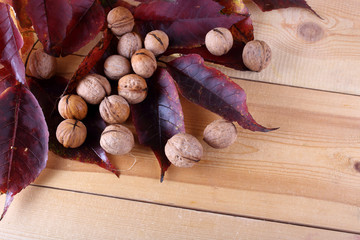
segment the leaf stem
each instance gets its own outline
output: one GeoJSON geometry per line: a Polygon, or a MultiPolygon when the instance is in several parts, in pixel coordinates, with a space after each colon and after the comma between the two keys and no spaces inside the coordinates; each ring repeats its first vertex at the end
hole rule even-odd
{"type": "Polygon", "coordinates": [[[25,65],[25,70],[26,70],[29,58],[32,52],[36,45],[39,41],[39,39],[37,39],[30,50],[26,58],[25,65]]]}

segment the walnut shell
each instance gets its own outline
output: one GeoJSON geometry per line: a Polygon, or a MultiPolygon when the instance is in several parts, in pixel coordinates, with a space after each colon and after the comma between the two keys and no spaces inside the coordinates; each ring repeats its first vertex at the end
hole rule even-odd
{"type": "Polygon", "coordinates": [[[89,74],[80,81],[76,89],[77,94],[83,98],[87,103],[92,104],[99,104],[105,96],[110,94],[111,92],[111,87],[109,81],[104,77],[100,75],[96,74],[89,74]]]}
{"type": "Polygon", "coordinates": [[[101,103],[99,107],[99,111],[101,116],[105,122],[109,124],[122,123],[126,121],[129,116],[130,112],[130,108],[128,102],[122,97],[118,95],[112,95],[104,98],[101,103]]]}
{"type": "Polygon", "coordinates": [[[84,142],[86,138],[87,134],[87,130],[85,126],[81,121],[73,119],[66,119],[59,124],[56,131],[56,137],[59,142],[66,148],[76,148],[82,145],[84,142]]]}
{"type": "Polygon", "coordinates": [[[118,80],[123,76],[130,73],[132,71],[129,60],[122,56],[118,55],[113,55],[108,57],[105,61],[104,66],[104,72],[107,77],[113,80],[118,80]]]}
{"type": "Polygon", "coordinates": [[[208,125],[207,126],[204,131],[204,141],[209,145],[214,148],[218,149],[225,148],[229,146],[235,142],[237,138],[237,130],[234,124],[231,122],[224,119],[220,119],[214,121],[208,125]]]}
{"type": "Polygon", "coordinates": [[[156,30],[149,32],[146,36],[144,41],[144,45],[146,49],[151,51],[156,56],[161,54],[165,52],[167,49],[169,45],[169,39],[166,33],[162,31],[158,30],[156,30]]]}
{"type": "Polygon", "coordinates": [[[140,49],[134,53],[131,59],[131,64],[134,72],[138,75],[144,78],[148,78],[152,76],[155,71],[157,67],[157,62],[155,57],[153,53],[150,51],[146,49],[140,49]]]}
{"type": "Polygon", "coordinates": [[[258,40],[254,40],[247,43],[244,48],[243,51],[242,58],[243,56],[243,61],[246,67],[253,71],[257,71],[258,72],[264,69],[268,66],[271,61],[271,55],[272,55],[270,47],[263,41],[258,40]]]}
{"type": "Polygon", "coordinates": [[[220,56],[226,54],[232,48],[233,44],[233,38],[231,33],[228,29],[220,27],[211,30],[207,33],[205,39],[205,43],[206,47],[210,53],[216,56],[220,56]]]}
{"type": "Polygon", "coordinates": [[[36,78],[41,79],[49,79],[55,75],[56,69],[56,58],[52,56],[45,53],[43,49],[38,49],[30,55],[29,62],[29,67],[30,75],[36,78]]]}
{"type": "Polygon", "coordinates": [[[142,48],[142,41],[140,37],[137,33],[133,32],[132,32],[124,34],[121,38],[120,38],[117,46],[117,50],[120,55],[126,58],[130,59],[134,53],[138,50],[142,48]]]}
{"type": "Polygon", "coordinates": [[[126,33],[131,32],[135,24],[133,15],[131,13],[127,8],[122,7],[118,7],[114,8],[108,13],[107,18],[108,26],[114,34],[118,37],[119,37],[126,33]]]}
{"type": "Polygon", "coordinates": [[[123,97],[131,104],[136,104],[141,102],[146,98],[147,94],[147,85],[145,79],[135,74],[130,74],[121,78],[118,82],[118,94],[123,97]]]}
{"type": "Polygon", "coordinates": [[[87,114],[88,108],[86,103],[80,96],[76,95],[64,95],[59,102],[58,106],[58,110],[61,116],[65,119],[76,119],[81,120],[85,118],[87,114]]]}
{"type": "Polygon", "coordinates": [[[203,153],[203,148],[200,142],[193,136],[189,134],[183,133],[178,133],[168,140],[165,146],[165,153],[167,157],[171,163],[178,167],[192,167],[195,163],[199,162],[202,157],[203,153]]]}
{"type": "Polygon", "coordinates": [[[134,146],[134,137],[131,131],[127,128],[119,124],[113,124],[115,125],[110,125],[106,127],[101,135],[100,144],[103,149],[108,153],[115,155],[122,155],[126,154],[130,152],[134,146]]]}

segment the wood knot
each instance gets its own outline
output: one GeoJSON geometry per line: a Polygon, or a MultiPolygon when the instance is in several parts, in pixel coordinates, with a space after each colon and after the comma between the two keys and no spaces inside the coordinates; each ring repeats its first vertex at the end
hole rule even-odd
{"type": "Polygon", "coordinates": [[[318,24],[313,22],[305,22],[307,23],[303,23],[298,26],[298,33],[299,37],[308,42],[316,42],[322,39],[324,35],[324,31],[322,27],[318,24]]]}
{"type": "Polygon", "coordinates": [[[354,167],[354,169],[358,172],[360,172],[360,162],[355,162],[354,167]]]}

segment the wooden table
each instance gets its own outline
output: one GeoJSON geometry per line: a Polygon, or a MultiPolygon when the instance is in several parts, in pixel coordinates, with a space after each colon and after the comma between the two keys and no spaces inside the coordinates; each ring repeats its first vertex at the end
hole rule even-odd
{"type": "MultiPolygon", "coordinates": [[[[151,150],[137,144],[131,155],[111,159],[122,171],[120,178],[96,166],[59,158],[50,152],[47,167],[34,183],[17,195],[5,218],[0,224],[0,239],[360,239],[360,96],[360,0],[308,0],[309,4],[322,16],[323,21],[306,10],[291,8],[262,14],[252,2],[246,1],[252,14],[256,31],[255,36],[268,42],[273,51],[273,60],[270,66],[261,73],[242,72],[221,68],[247,91],[249,109],[258,122],[268,127],[281,127],[277,131],[266,133],[255,133],[239,128],[239,137],[234,145],[224,150],[215,150],[205,145],[204,159],[192,169],[169,168],[163,183],[159,182],[159,166],[151,150]],[[135,166],[126,171],[132,164],[137,159],[135,166]]],[[[217,116],[182,99],[187,131],[201,139],[203,128],[217,116]]],[[[61,60],[58,72],[69,77],[88,49],[82,49],[78,55],[73,55],[61,60]]],[[[0,207],[6,199],[1,196],[0,207]]]]}

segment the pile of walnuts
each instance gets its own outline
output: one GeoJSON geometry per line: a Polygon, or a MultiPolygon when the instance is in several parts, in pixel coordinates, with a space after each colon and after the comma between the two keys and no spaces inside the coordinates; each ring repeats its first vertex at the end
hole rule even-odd
{"type": "MultiPolygon", "coordinates": [[[[105,60],[104,67],[105,77],[98,74],[90,74],[81,79],[76,88],[77,95],[73,94],[63,96],[58,105],[58,111],[64,119],[57,127],[56,136],[59,142],[66,148],[77,148],[83,144],[87,135],[87,128],[81,121],[86,117],[88,109],[87,104],[99,105],[99,111],[102,118],[108,125],[101,134],[100,145],[108,154],[121,155],[129,153],[134,146],[134,137],[131,131],[121,124],[127,120],[130,114],[130,104],[136,104],[142,102],[147,96],[147,84],[144,78],[150,78],[157,69],[157,62],[156,57],[166,51],[169,45],[169,39],[165,32],[159,30],[149,31],[144,40],[144,48],[140,36],[132,31],[135,24],[133,14],[127,9],[120,6],[111,10],[107,16],[108,27],[119,40],[117,48],[118,55],[112,55],[105,60]],[[109,80],[118,82],[118,95],[111,95],[111,86],[109,80]]],[[[203,154],[202,144],[192,135],[185,133],[180,133],[169,139],[164,149],[167,157],[177,167],[190,167],[200,160],[203,154]]],[[[237,131],[234,124],[223,119],[212,122],[204,129],[204,141],[213,148],[225,148],[234,143],[237,137],[237,131]]],[[[267,66],[271,58],[271,52],[267,44],[261,41],[251,41],[244,47],[243,59],[246,66],[253,71],[260,71],[267,66]]],[[[233,45],[233,38],[231,33],[228,29],[219,27],[208,32],[205,39],[206,48],[214,55],[220,56],[229,52],[233,45]]],[[[51,78],[55,72],[56,60],[39,49],[29,59],[29,69],[32,75],[41,79],[51,78]]]]}

